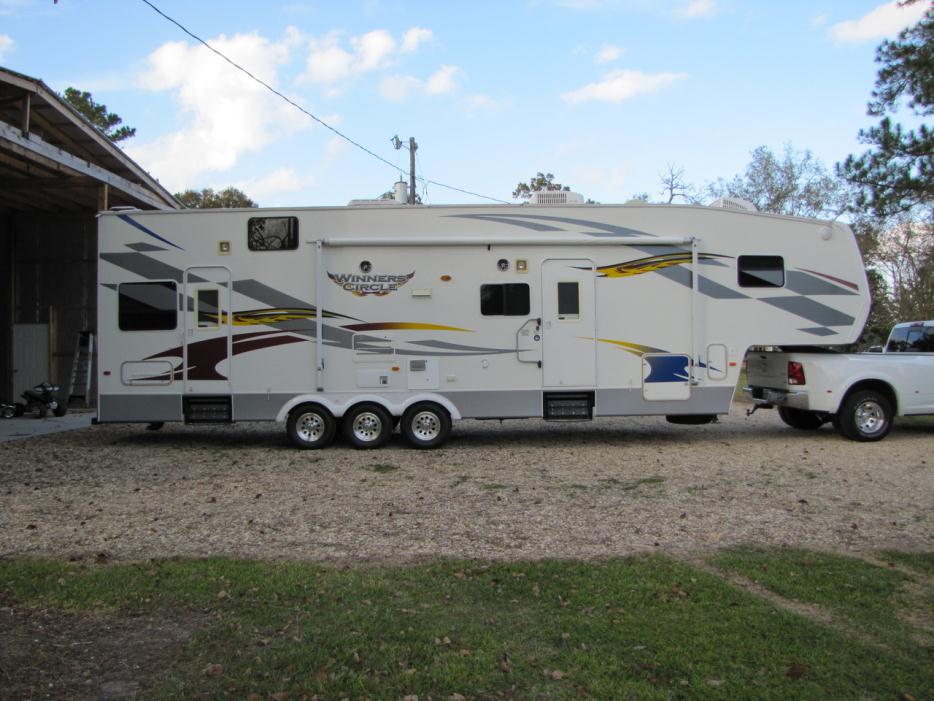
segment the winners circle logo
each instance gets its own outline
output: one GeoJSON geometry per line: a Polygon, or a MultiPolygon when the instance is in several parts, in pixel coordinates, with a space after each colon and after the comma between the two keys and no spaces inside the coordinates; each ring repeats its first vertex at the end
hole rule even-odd
{"type": "Polygon", "coordinates": [[[414,271],[408,274],[395,275],[391,274],[373,274],[327,273],[328,277],[337,285],[356,296],[384,296],[399,289],[404,285],[415,275],[414,271]]]}

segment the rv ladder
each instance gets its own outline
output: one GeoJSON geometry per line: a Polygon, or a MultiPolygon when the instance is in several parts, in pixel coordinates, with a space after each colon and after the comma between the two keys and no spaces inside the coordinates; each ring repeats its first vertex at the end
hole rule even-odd
{"type": "Polygon", "coordinates": [[[94,355],[94,334],[89,331],[80,331],[77,336],[67,397],[68,406],[74,400],[80,399],[85,407],[89,406],[93,359],[94,355]]]}

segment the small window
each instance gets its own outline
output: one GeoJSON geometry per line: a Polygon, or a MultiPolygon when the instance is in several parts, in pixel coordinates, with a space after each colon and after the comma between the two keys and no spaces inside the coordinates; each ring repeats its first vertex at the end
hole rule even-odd
{"type": "Polygon", "coordinates": [[[172,282],[121,283],[118,288],[118,324],[120,329],[125,331],[168,330],[176,329],[177,323],[177,298],[176,283],[172,282]]]}
{"type": "Polygon", "coordinates": [[[255,217],[248,220],[248,246],[251,251],[285,250],[295,250],[298,246],[298,217],[255,217]]]}
{"type": "Polygon", "coordinates": [[[216,289],[199,289],[196,294],[197,304],[197,324],[198,328],[211,328],[219,326],[221,322],[221,318],[219,306],[219,291],[216,289]]]}
{"type": "Polygon", "coordinates": [[[784,262],[782,256],[738,256],[738,282],[740,287],[784,287],[784,262]]]}
{"type": "Polygon", "coordinates": [[[507,284],[495,284],[481,285],[481,314],[485,316],[521,316],[529,314],[530,306],[530,298],[529,285],[522,283],[509,283],[507,284]]]}
{"type": "Polygon", "coordinates": [[[580,303],[579,284],[576,282],[557,282],[557,291],[558,313],[559,319],[572,319],[580,317],[580,303]]]}

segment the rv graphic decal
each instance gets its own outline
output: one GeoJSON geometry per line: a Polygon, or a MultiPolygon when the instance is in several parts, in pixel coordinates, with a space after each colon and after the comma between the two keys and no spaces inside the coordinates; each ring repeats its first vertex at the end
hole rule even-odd
{"type": "Polygon", "coordinates": [[[356,296],[384,296],[399,289],[404,285],[415,275],[414,271],[408,274],[393,275],[389,274],[375,274],[327,273],[329,278],[344,290],[350,292],[356,296]]]}
{"type": "Polygon", "coordinates": [[[661,355],[659,356],[646,356],[645,360],[650,366],[649,375],[643,379],[645,383],[682,382],[691,379],[687,368],[690,363],[688,355],[661,355]]]}
{"type": "MultiPolygon", "coordinates": [[[[668,254],[652,256],[630,261],[597,267],[598,276],[611,278],[632,276],[656,271],[673,266],[691,264],[692,257],[690,252],[678,252],[668,254]]],[[[699,253],[698,257],[700,261],[708,261],[732,257],[715,254],[699,253]]]]}

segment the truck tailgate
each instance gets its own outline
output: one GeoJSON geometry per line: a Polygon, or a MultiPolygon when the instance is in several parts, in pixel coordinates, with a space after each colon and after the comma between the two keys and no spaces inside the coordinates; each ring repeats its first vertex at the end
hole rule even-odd
{"type": "Polygon", "coordinates": [[[751,386],[778,388],[784,389],[788,387],[787,380],[787,366],[789,354],[780,352],[750,352],[747,356],[747,383],[751,386]]]}

